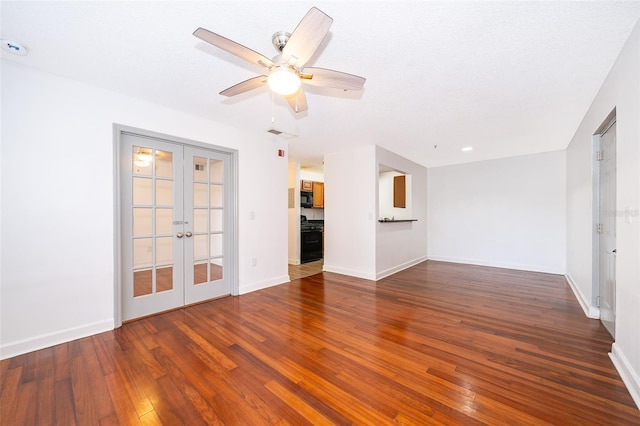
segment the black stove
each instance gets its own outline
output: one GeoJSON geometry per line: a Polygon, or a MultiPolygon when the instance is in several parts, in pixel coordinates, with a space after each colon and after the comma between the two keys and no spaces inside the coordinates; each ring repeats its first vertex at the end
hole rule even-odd
{"type": "Polygon", "coordinates": [[[307,216],[301,215],[301,222],[300,224],[301,228],[301,232],[318,231],[322,231],[323,225],[324,227],[323,221],[308,221],[306,217],[307,216]]]}
{"type": "Polygon", "coordinates": [[[301,259],[301,263],[322,259],[323,253],[323,221],[308,221],[305,215],[301,215],[300,230],[301,228],[301,248],[300,253],[301,259]]]}

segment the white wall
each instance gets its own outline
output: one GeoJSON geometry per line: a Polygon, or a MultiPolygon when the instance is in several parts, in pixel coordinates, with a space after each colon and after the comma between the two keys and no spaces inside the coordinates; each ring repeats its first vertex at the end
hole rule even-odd
{"type": "Polygon", "coordinates": [[[305,167],[300,167],[300,180],[309,180],[319,182],[324,182],[324,171],[315,167],[311,168],[305,167]]]}
{"type": "Polygon", "coordinates": [[[640,200],[640,23],[633,32],[577,130],[567,150],[567,276],[577,296],[587,313],[597,311],[593,304],[597,295],[597,279],[593,274],[593,248],[592,239],[594,231],[593,184],[593,161],[592,136],[615,107],[617,116],[617,217],[616,226],[617,246],[616,269],[616,321],[615,342],[612,349],[612,359],[636,402],[640,407],[640,217],[638,213],[640,200]]]}
{"type": "Polygon", "coordinates": [[[378,218],[382,219],[386,218],[393,219],[412,219],[412,204],[411,183],[412,175],[393,171],[385,171],[379,173],[378,186],[378,218]],[[405,176],[405,207],[394,207],[394,176],[405,176]]]}
{"type": "Polygon", "coordinates": [[[564,151],[553,152],[428,169],[428,211],[429,259],[555,273],[565,273],[565,155],[564,151]]]}
{"type": "Polygon", "coordinates": [[[287,235],[281,232],[287,225],[287,159],[277,156],[276,150],[286,147],[273,140],[260,139],[206,119],[186,115],[180,112],[12,63],[3,59],[1,63],[2,93],[2,150],[1,167],[2,195],[1,240],[2,258],[0,291],[1,299],[0,354],[3,358],[109,329],[114,325],[114,187],[113,122],[239,150],[239,284],[241,293],[287,281],[287,235]],[[252,258],[257,258],[257,266],[251,267],[252,258]],[[250,219],[250,211],[255,212],[255,220],[250,219]]]}
{"type": "Polygon", "coordinates": [[[324,156],[325,197],[325,247],[324,270],[372,280],[377,280],[413,265],[426,259],[427,248],[426,229],[426,168],[380,147],[370,145],[324,156]],[[412,175],[412,185],[413,215],[417,222],[394,223],[378,223],[378,199],[379,163],[412,175]]]}
{"type": "Polygon", "coordinates": [[[288,162],[288,190],[293,188],[293,193],[294,203],[292,208],[288,208],[288,264],[296,265],[300,264],[300,186],[299,182],[300,178],[299,173],[299,163],[293,162],[288,162]]]}
{"type": "Polygon", "coordinates": [[[376,276],[375,248],[376,214],[377,198],[375,189],[377,185],[377,167],[375,146],[371,145],[343,152],[326,155],[324,159],[325,199],[325,237],[324,270],[373,280],[376,276]]]}
{"type": "MultiPolygon", "coordinates": [[[[376,147],[376,170],[379,171],[379,166],[383,165],[406,174],[408,178],[407,193],[408,209],[393,209],[407,212],[395,215],[395,219],[400,219],[400,215],[405,219],[417,219],[413,222],[385,223],[376,222],[376,279],[380,279],[421,262],[427,259],[427,169],[422,166],[383,148],[376,147]]],[[[388,190],[383,190],[378,186],[376,206],[380,206],[379,196],[388,196],[388,190]]],[[[377,219],[384,215],[379,210],[375,218],[377,219]]],[[[390,182],[393,187],[393,179],[391,178],[390,182]]],[[[380,186],[380,178],[377,182],[380,186]]]]}

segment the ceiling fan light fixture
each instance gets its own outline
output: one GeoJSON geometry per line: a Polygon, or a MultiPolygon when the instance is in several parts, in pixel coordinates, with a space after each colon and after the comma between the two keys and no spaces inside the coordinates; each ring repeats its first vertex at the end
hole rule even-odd
{"type": "Polygon", "coordinates": [[[274,70],[270,72],[268,79],[268,84],[273,92],[286,96],[296,93],[299,89],[301,85],[300,79],[297,73],[293,68],[286,66],[277,66],[274,70]]]}

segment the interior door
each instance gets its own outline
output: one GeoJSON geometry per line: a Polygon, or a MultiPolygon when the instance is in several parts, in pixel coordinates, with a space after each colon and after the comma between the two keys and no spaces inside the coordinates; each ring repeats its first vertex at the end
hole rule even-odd
{"type": "Polygon", "coordinates": [[[225,167],[224,157],[217,153],[193,147],[185,147],[184,175],[185,187],[184,196],[186,229],[185,262],[185,304],[193,303],[230,293],[229,266],[229,239],[224,231],[230,228],[230,192],[226,183],[230,181],[229,167],[225,167]]]}
{"type": "Polygon", "coordinates": [[[615,120],[600,137],[600,144],[599,195],[600,204],[599,211],[600,218],[599,223],[599,304],[601,321],[610,334],[615,338],[615,306],[616,284],[616,150],[616,125],[615,120]]]}
{"type": "Polygon", "coordinates": [[[227,155],[145,136],[121,133],[121,272],[121,301],[123,321],[150,315],[208,299],[230,294],[230,244],[227,237],[230,224],[230,174],[227,155]]]}

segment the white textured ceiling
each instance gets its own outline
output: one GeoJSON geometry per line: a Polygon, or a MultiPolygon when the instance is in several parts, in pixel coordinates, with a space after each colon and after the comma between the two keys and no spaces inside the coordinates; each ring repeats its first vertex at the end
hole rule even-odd
{"type": "Polygon", "coordinates": [[[61,2],[1,1],[1,34],[25,45],[31,52],[25,57],[2,54],[6,59],[243,128],[269,140],[276,137],[265,131],[272,127],[298,136],[290,141],[289,155],[304,166],[321,164],[323,154],[344,150],[347,146],[376,144],[428,167],[555,150],[565,148],[640,16],[640,1],[491,1],[454,2],[416,1],[339,1],[329,2],[233,1],[61,2]],[[217,95],[220,90],[261,73],[261,69],[196,39],[191,33],[200,26],[230,38],[271,58],[276,54],[270,40],[274,31],[292,31],[311,6],[316,6],[334,19],[330,32],[309,65],[329,68],[367,77],[363,92],[348,92],[305,86],[309,111],[295,115],[281,98],[273,100],[266,87],[231,99],[217,95]],[[474,146],[473,152],[461,152],[464,146],[474,146]]]}

